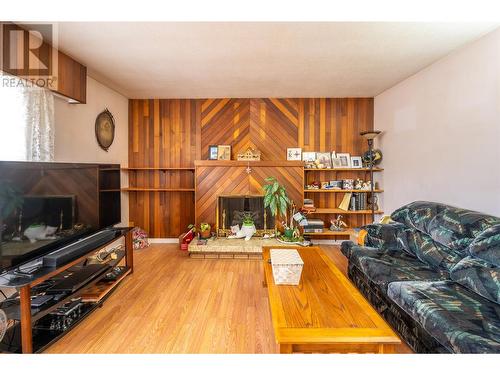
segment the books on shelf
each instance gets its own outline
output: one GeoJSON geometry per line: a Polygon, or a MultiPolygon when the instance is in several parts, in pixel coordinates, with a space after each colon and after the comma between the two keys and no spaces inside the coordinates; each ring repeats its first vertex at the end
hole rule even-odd
{"type": "Polygon", "coordinates": [[[345,193],[343,198],[339,206],[337,207],[340,209],[346,211],[349,209],[351,198],[353,194],[350,192],[346,193],[345,193]]]}
{"type": "Polygon", "coordinates": [[[307,219],[307,224],[303,226],[304,233],[322,233],[324,230],[324,221],[320,219],[314,218],[310,218],[312,219],[307,219]]]}
{"type": "Polygon", "coordinates": [[[350,193],[345,193],[343,198],[338,208],[345,211],[355,211],[366,210],[368,206],[368,193],[356,193],[348,192],[350,193]]]}

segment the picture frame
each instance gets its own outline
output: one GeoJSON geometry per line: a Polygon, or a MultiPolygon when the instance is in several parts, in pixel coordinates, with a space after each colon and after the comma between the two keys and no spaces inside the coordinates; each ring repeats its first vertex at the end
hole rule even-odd
{"type": "Polygon", "coordinates": [[[351,168],[351,158],[349,153],[338,153],[337,156],[340,160],[340,162],[341,166],[338,168],[351,168]]]}
{"type": "Polygon", "coordinates": [[[318,152],[316,155],[316,156],[318,163],[319,168],[331,169],[332,167],[331,153],[329,152],[318,152]]]}
{"type": "Polygon", "coordinates": [[[341,163],[341,161],[339,157],[334,157],[336,158],[332,158],[332,164],[333,168],[342,168],[341,163]]]}
{"type": "Polygon", "coordinates": [[[343,181],[341,180],[331,180],[330,183],[331,188],[335,190],[341,190],[343,185],[343,181]]]}
{"type": "Polygon", "coordinates": [[[363,165],[361,156],[352,156],[351,159],[351,168],[362,168],[363,165]]]}
{"type": "Polygon", "coordinates": [[[218,145],[218,160],[231,160],[231,146],[229,145],[218,145]]]}
{"type": "Polygon", "coordinates": [[[302,155],[302,160],[305,162],[313,162],[313,164],[316,160],[316,152],[303,152],[302,155]]]}
{"type": "Polygon", "coordinates": [[[208,160],[218,160],[218,146],[216,145],[210,145],[209,148],[208,156],[208,160]]]}
{"type": "Polygon", "coordinates": [[[287,160],[290,161],[301,161],[302,159],[302,148],[287,148],[287,160]]]}

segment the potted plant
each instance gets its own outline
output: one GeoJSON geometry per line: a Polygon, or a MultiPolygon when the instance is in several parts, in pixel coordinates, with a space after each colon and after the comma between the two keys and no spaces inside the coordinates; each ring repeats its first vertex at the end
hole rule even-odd
{"type": "Polygon", "coordinates": [[[245,213],[243,217],[242,225],[241,230],[245,236],[246,239],[250,239],[256,231],[254,220],[251,214],[249,213],[245,213]]]}
{"type": "Polygon", "coordinates": [[[276,178],[272,177],[264,179],[269,183],[263,187],[265,193],[264,198],[264,207],[269,208],[271,213],[275,218],[276,224],[280,218],[283,235],[282,235],[277,238],[287,242],[302,242],[303,240],[299,228],[295,223],[294,217],[296,212],[296,208],[292,200],[288,196],[285,187],[278,182],[276,178]]]}
{"type": "Polygon", "coordinates": [[[288,196],[285,187],[279,183],[275,177],[269,177],[264,180],[269,183],[263,186],[264,192],[264,207],[269,208],[271,215],[275,217],[275,223],[278,223],[280,218],[286,222],[287,220],[287,214],[288,208],[291,204],[291,201],[288,196]]]}
{"type": "Polygon", "coordinates": [[[207,239],[211,237],[211,228],[210,224],[206,223],[201,223],[200,226],[200,238],[203,239],[207,239]]]}

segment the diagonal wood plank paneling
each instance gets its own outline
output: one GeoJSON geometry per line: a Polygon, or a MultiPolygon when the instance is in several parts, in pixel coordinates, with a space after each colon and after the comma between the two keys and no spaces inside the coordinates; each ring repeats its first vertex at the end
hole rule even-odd
{"type": "Polygon", "coordinates": [[[262,185],[266,183],[265,178],[272,176],[276,177],[286,188],[289,196],[298,206],[302,206],[303,190],[303,168],[300,166],[281,166],[278,162],[276,166],[260,166],[257,161],[251,165],[252,170],[249,175],[246,171],[246,166],[200,166],[196,168],[196,223],[207,222],[213,225],[216,223],[216,216],[217,198],[222,195],[259,195],[263,194],[262,185]]]}
{"type": "Polygon", "coordinates": [[[200,118],[201,124],[201,154],[203,159],[208,159],[208,149],[210,145],[232,145],[232,150],[233,158],[236,158],[237,153],[253,145],[250,139],[250,99],[209,99],[202,101],[200,118]]]}
{"type": "Polygon", "coordinates": [[[298,147],[298,108],[296,99],[252,99],[250,102],[250,139],[252,143],[261,153],[262,160],[286,160],[286,149],[289,147],[298,147]]]}
{"type": "MultiPolygon", "coordinates": [[[[286,147],[302,147],[303,151],[346,152],[360,156],[367,146],[358,132],[373,129],[373,98],[307,98],[289,99],[263,98],[251,99],[224,98],[220,99],[171,99],[129,100],[129,167],[192,167],[194,160],[207,159],[209,145],[228,144],[232,146],[233,160],[238,152],[252,146],[262,152],[262,160],[286,161],[286,147]]],[[[270,175],[277,175],[293,187],[289,193],[296,202],[302,202],[303,175],[288,168],[282,172],[263,168],[247,176],[243,167],[234,167],[238,169],[214,172],[208,169],[198,168],[199,177],[207,181],[206,190],[198,197],[195,206],[192,193],[130,193],[130,218],[133,223],[145,227],[152,237],[173,237],[181,233],[190,222],[215,220],[215,203],[210,196],[231,191],[237,194],[258,192],[264,178],[270,175]]],[[[172,187],[194,187],[193,172],[134,172],[129,174],[131,183],[137,186],[172,187]]],[[[322,206],[336,206],[341,194],[316,194],[312,196],[322,206]]],[[[314,172],[308,179],[329,180],[331,175],[318,175],[314,172]]],[[[362,225],[364,217],[352,217],[352,225],[362,225]]]]}

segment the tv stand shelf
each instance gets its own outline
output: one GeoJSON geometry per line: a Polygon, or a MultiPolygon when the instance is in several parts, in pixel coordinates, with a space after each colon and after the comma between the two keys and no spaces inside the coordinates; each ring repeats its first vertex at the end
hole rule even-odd
{"type": "Polygon", "coordinates": [[[62,337],[93,311],[97,307],[102,306],[103,302],[125,277],[133,272],[133,257],[132,234],[131,228],[116,228],[114,238],[101,245],[90,250],[78,258],[58,267],[43,267],[39,269],[30,277],[20,277],[3,283],[3,286],[15,287],[19,293],[19,302],[15,302],[12,306],[19,306],[19,318],[9,318],[17,322],[10,329],[14,331],[10,333],[15,339],[19,340],[17,330],[20,326],[20,348],[14,352],[30,353],[43,351],[49,345],[62,337]],[[124,248],[115,250],[117,257],[105,263],[112,269],[120,264],[124,264],[122,273],[113,281],[102,281],[108,271],[96,272],[95,276],[72,293],[68,293],[54,303],[45,305],[40,308],[32,308],[31,300],[34,288],[74,266],[84,262],[91,255],[118,242],[123,240],[124,248]],[[62,330],[56,330],[42,329],[39,322],[43,323],[47,316],[66,304],[85,295],[86,296],[96,289],[100,291],[93,301],[86,301],[82,298],[78,316],[74,319],[68,327],[62,330]]]}

